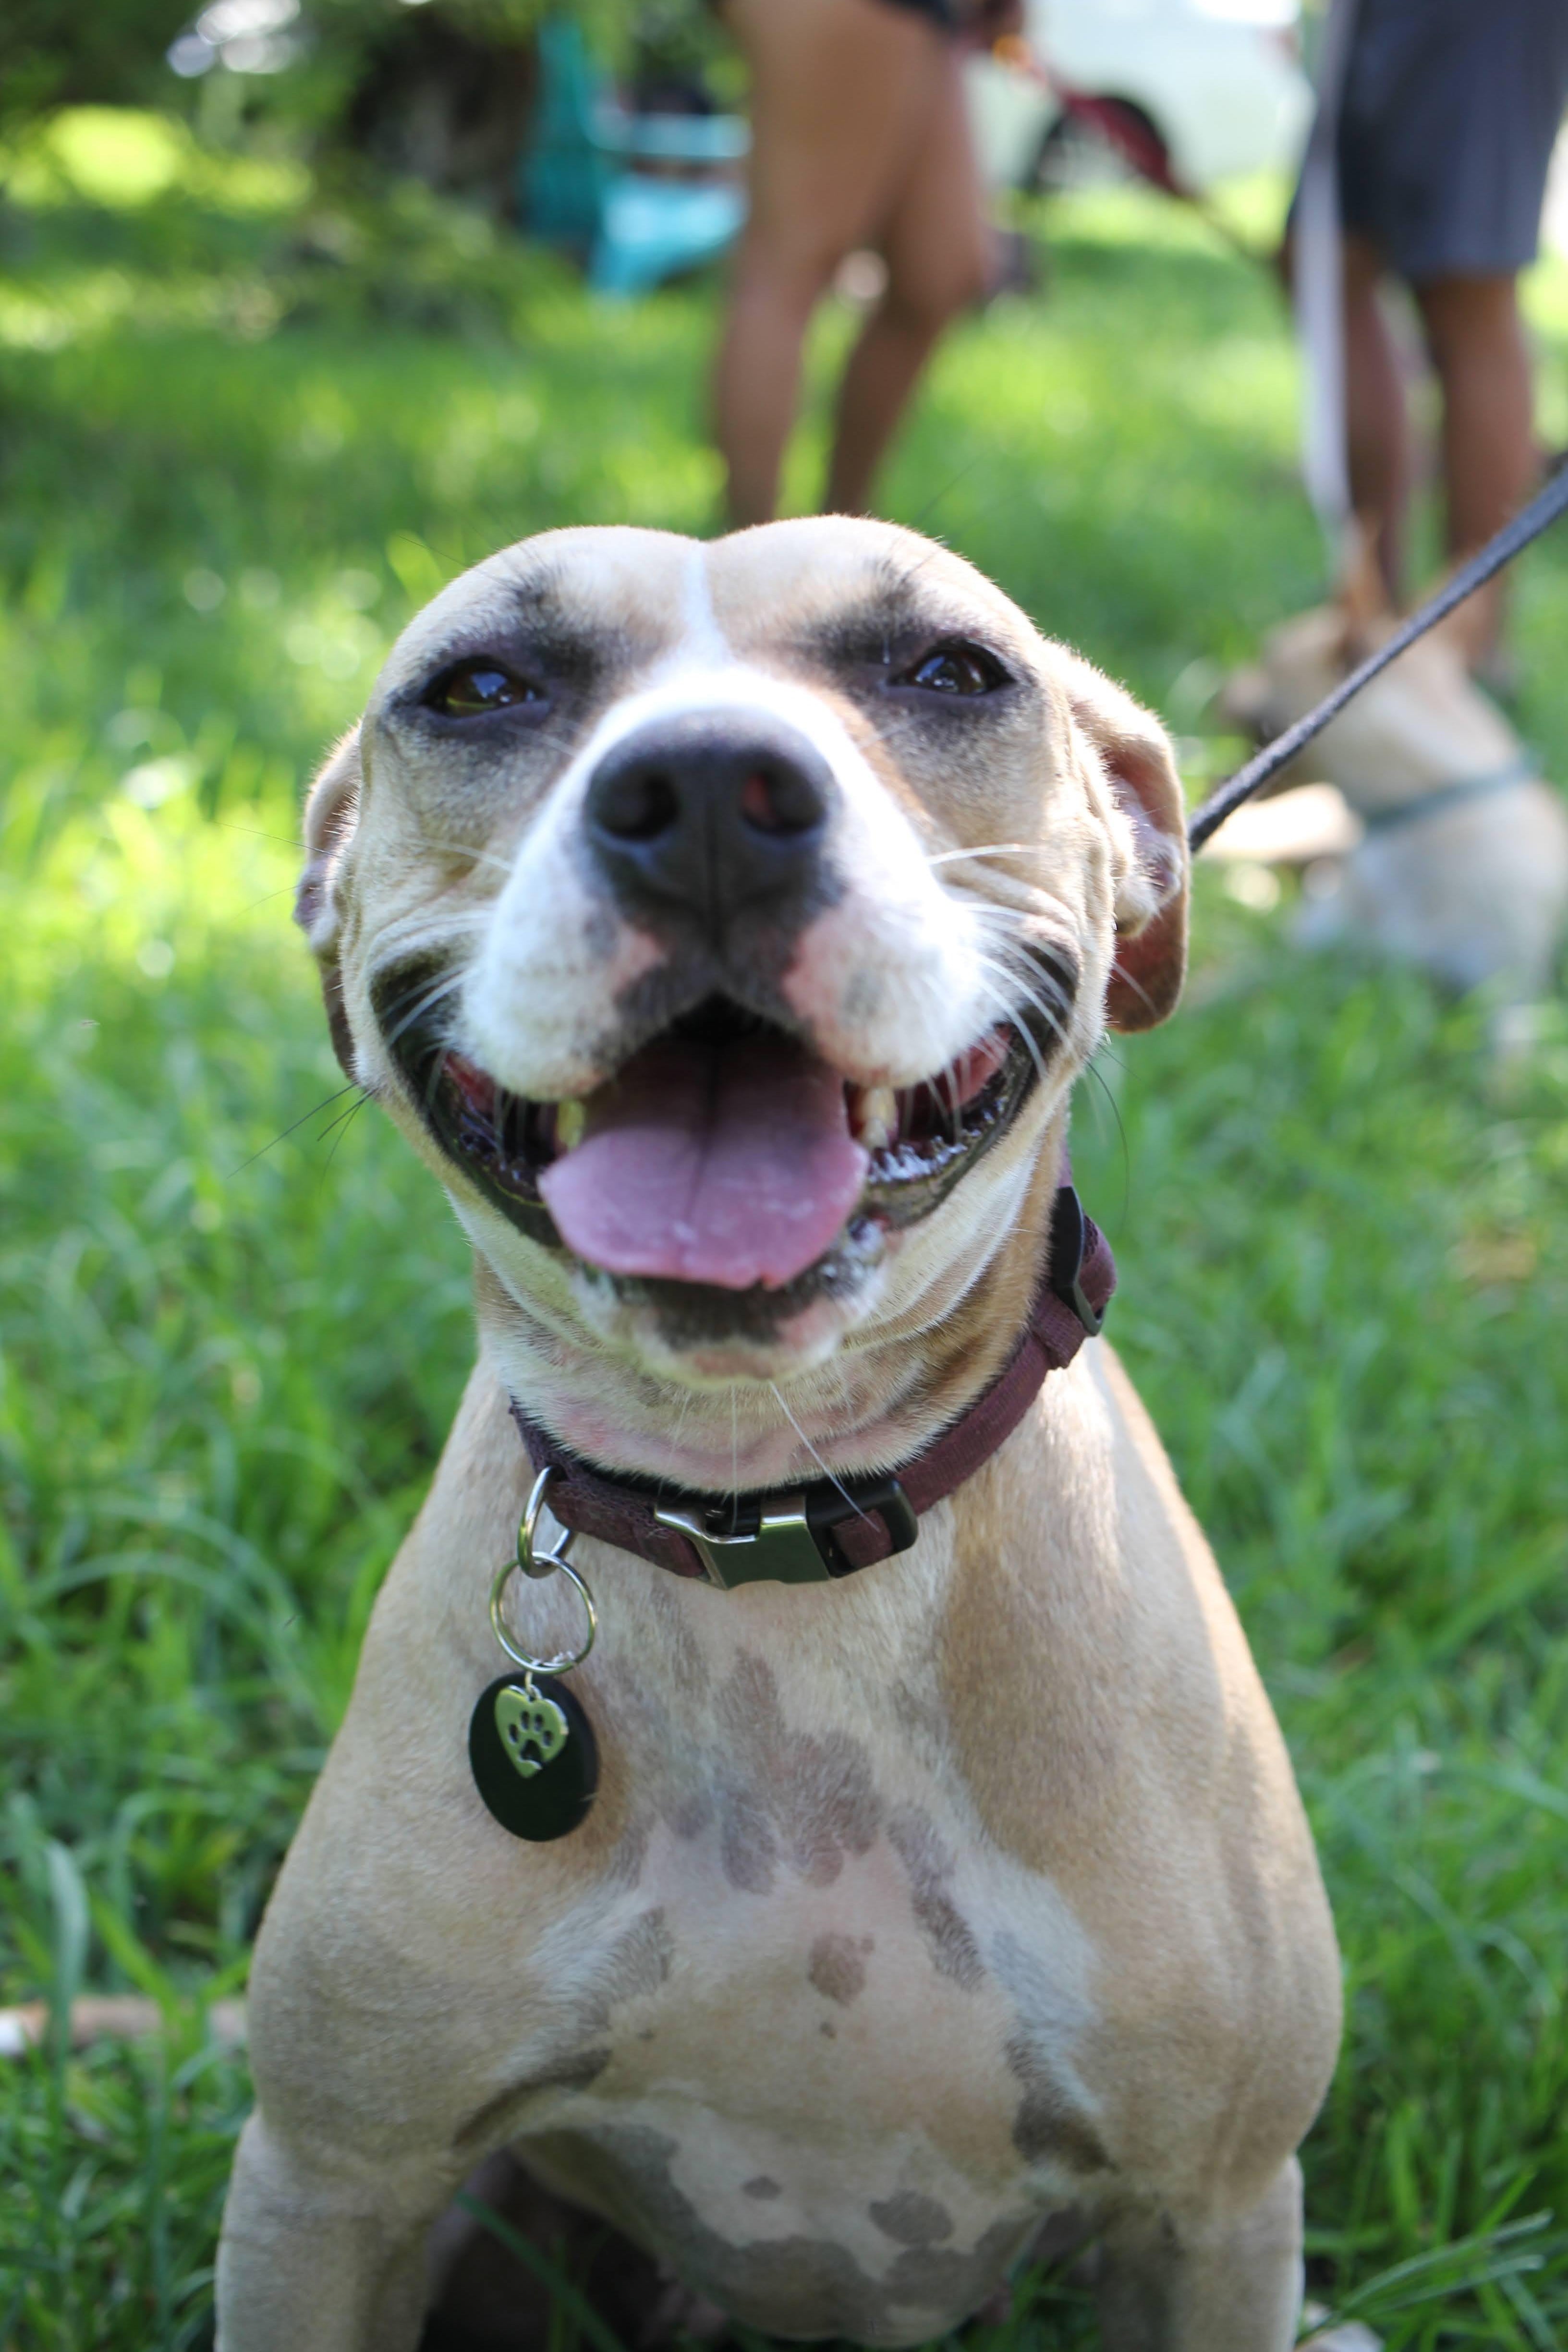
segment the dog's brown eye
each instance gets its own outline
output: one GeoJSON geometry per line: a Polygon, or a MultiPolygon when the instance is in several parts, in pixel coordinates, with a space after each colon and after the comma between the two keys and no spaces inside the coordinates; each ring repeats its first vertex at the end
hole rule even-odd
{"type": "Polygon", "coordinates": [[[440,677],[426,698],[429,707],[443,715],[457,718],[472,717],[526,703],[542,701],[545,698],[539,688],[507,670],[498,662],[482,658],[458,665],[440,677]]]}
{"type": "Polygon", "coordinates": [[[967,644],[955,644],[941,646],[924,656],[900,682],[929,691],[951,696],[971,696],[984,694],[1007,682],[1006,674],[1000,664],[984,648],[967,644]]]}

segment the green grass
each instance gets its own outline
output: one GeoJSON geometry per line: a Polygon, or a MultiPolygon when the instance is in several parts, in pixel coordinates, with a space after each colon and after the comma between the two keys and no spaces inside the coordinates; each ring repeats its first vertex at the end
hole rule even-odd
{"type": "MultiPolygon", "coordinates": [[[[293,166],[204,157],[156,124],[78,121],[9,162],[0,220],[0,617],[6,677],[0,898],[0,1692],[10,1769],[0,1894],[0,2000],[140,1986],[166,2006],[165,2042],[0,2065],[0,2344],[26,2352],[154,2352],[204,2340],[214,2233],[245,2070],[205,2042],[200,2004],[237,1985],[265,1891],[345,1699],[369,1601],[439,1448],[468,1355],[465,1254],[438,1195],[374,1115],[349,1120],[289,906],[298,790],[324,741],[352,718],[394,629],[449,571],[508,537],[571,519],[710,526],[718,480],[700,433],[710,290],[605,313],[558,270],[409,193],[316,188],[293,166]]],[[[1568,1929],[1568,1027],[1558,1013],[1528,1066],[1492,1071],[1479,1009],[1443,1005],[1414,978],[1297,955],[1279,911],[1250,913],[1205,877],[1192,1001],[1170,1029],[1110,1054],[1079,1118],[1078,1168],[1122,1263],[1115,1328],[1235,1588],[1310,1804],[1347,1958],[1350,2026],[1333,2095],[1306,2149],[1316,2294],[1371,2317],[1394,2347],[1568,2346],[1568,2050],[1562,2007],[1568,1929]]],[[[889,478],[889,509],[946,535],[1035,612],[1165,709],[1199,772],[1223,757],[1194,730],[1215,670],[1319,588],[1316,539],[1293,486],[1291,361],[1272,289],[1174,210],[1113,194],[1056,215],[1047,298],[1006,305],[952,338],[889,478]]],[[[1519,588],[1527,731],[1568,774],[1568,545],[1534,554],[1519,588]]],[[[1090,2342],[1079,2298],[1047,2280],[975,2352],[1090,2342]]],[[[1548,425],[1568,416],[1568,276],[1536,281],[1548,425]]],[[[791,476],[804,504],[821,459],[821,401],[791,476]]],[[[819,394],[849,326],[826,319],[814,358],[819,394]]]]}

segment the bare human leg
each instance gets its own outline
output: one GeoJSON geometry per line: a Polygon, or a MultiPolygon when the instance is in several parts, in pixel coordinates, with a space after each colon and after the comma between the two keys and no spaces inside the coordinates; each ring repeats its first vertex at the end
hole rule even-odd
{"type": "Polygon", "coordinates": [[[1407,516],[1413,477],[1410,433],[1398,354],[1377,296],[1384,265],[1374,245],[1357,232],[1347,232],[1342,241],[1347,456],[1352,503],[1367,545],[1373,550],[1389,603],[1397,608],[1403,596],[1407,516]]]}
{"type": "Polygon", "coordinates": [[[826,510],[858,514],[868,509],[874,474],[936,341],[953,316],[984,294],[991,274],[991,241],[970,137],[959,54],[951,45],[940,58],[930,110],[882,238],[889,269],[888,286],[847,365],[839,397],[837,432],[826,489],[826,510]]]}
{"type": "Polygon", "coordinates": [[[729,516],[736,528],[770,519],[776,508],[779,470],[798,400],[802,345],[812,312],[845,253],[879,235],[910,177],[910,159],[927,126],[949,62],[943,36],[917,15],[869,0],[728,0],[725,20],[750,60],[753,79],[750,217],[737,259],[714,378],[715,432],[727,467],[729,516]]]}
{"type": "MultiPolygon", "coordinates": [[[[1534,436],[1531,368],[1512,274],[1435,278],[1414,288],[1442,394],[1441,458],[1447,505],[1447,552],[1456,564],[1479,547],[1509,520],[1534,488],[1540,458],[1534,436]]],[[[1505,582],[1501,575],[1469,601],[1455,622],[1471,667],[1489,662],[1497,653],[1504,611],[1505,582]]]]}

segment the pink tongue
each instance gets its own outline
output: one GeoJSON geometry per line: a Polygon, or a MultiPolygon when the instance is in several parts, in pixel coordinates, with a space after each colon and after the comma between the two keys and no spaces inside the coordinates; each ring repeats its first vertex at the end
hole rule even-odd
{"type": "Polygon", "coordinates": [[[869,1158],[848,1132],[843,1080],[825,1064],[783,1036],[711,1045],[667,1038],[644,1048],[589,1105],[584,1139],[543,1171],[539,1185],[562,1238],[580,1258],[613,1272],[666,1277],[731,1289],[783,1286],[822,1255],[837,1236],[862,1190],[869,1158]]]}

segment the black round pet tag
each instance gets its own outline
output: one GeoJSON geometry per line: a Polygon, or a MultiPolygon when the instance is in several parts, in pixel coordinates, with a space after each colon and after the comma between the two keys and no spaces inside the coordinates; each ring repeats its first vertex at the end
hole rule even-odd
{"type": "Polygon", "coordinates": [[[519,1671],[500,1677],[486,1689],[476,1705],[469,1725],[468,1749],[473,1779],[489,1811],[510,1834],[530,1842],[549,1842],[569,1833],[582,1823],[595,1795],[598,1775],[596,1743],[588,1716],[563,1682],[554,1677],[519,1671]]]}

